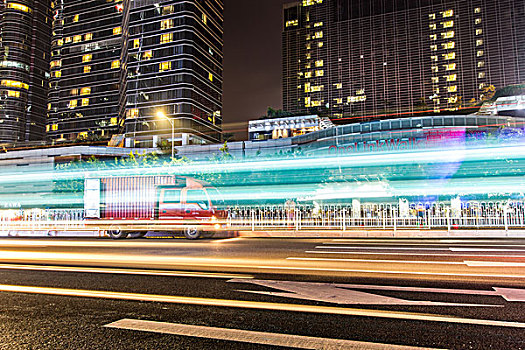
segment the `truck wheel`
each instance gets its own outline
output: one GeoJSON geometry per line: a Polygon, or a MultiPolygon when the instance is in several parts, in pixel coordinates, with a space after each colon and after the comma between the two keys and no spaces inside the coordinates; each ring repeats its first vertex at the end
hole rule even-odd
{"type": "Polygon", "coordinates": [[[199,231],[197,227],[186,227],[184,230],[184,235],[187,239],[194,240],[199,239],[201,235],[201,231],[199,231]]]}
{"type": "Polygon", "coordinates": [[[127,238],[128,234],[128,233],[119,229],[115,229],[113,230],[109,230],[108,232],[109,236],[113,239],[123,239],[127,238]]]}

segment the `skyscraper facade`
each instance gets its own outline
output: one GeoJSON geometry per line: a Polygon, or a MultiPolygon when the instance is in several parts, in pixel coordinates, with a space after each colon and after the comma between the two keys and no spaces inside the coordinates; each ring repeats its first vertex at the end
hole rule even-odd
{"type": "Polygon", "coordinates": [[[283,55],[283,102],[285,110],[292,112],[324,111],[336,118],[364,119],[389,117],[420,112],[434,112],[456,110],[477,104],[495,89],[525,81],[525,0],[331,0],[305,0],[284,6],[283,55]]]}
{"type": "Polygon", "coordinates": [[[44,140],[45,132],[49,71],[51,20],[50,3],[40,0],[8,0],[0,2],[0,142],[10,143],[19,142],[44,140]]]}
{"type": "Polygon", "coordinates": [[[174,142],[180,144],[214,142],[220,141],[221,126],[222,92],[223,0],[165,1],[159,4],[155,1],[142,0],[129,2],[129,24],[127,46],[127,66],[125,112],[125,134],[137,143],[146,145],[162,135],[171,139],[172,124],[166,119],[171,119],[176,136],[174,142]]]}
{"type": "Polygon", "coordinates": [[[163,139],[171,139],[172,130],[176,135],[174,141],[182,144],[214,142],[219,140],[221,131],[222,85],[223,5],[222,0],[163,1],[143,0],[119,0],[113,1],[91,0],[54,0],[55,13],[53,30],[49,122],[49,135],[52,140],[70,140],[86,138],[106,138],[117,133],[125,133],[128,139],[128,146],[154,146],[163,139]]]}
{"type": "Polygon", "coordinates": [[[53,22],[51,73],[49,100],[48,138],[53,141],[65,141],[104,138],[118,132],[119,102],[119,90],[121,75],[122,18],[123,6],[120,1],[112,2],[96,0],[54,0],[52,4],[54,13],[53,22]]]}

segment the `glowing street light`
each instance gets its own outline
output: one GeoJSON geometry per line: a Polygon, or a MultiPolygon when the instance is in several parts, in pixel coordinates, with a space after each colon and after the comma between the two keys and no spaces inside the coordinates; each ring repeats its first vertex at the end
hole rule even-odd
{"type": "Polygon", "coordinates": [[[165,119],[169,121],[171,125],[172,134],[171,143],[171,158],[173,161],[174,157],[174,121],[170,118],[166,116],[164,112],[160,111],[158,111],[157,114],[156,114],[159,119],[165,119]]]}

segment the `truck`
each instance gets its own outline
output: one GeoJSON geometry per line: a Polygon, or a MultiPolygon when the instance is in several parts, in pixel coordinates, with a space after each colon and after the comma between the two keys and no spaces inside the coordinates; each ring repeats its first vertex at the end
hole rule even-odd
{"type": "Polygon", "coordinates": [[[220,193],[216,188],[204,182],[188,177],[172,175],[145,175],[143,176],[116,176],[92,178],[86,176],[84,186],[84,221],[88,226],[99,225],[107,228],[108,235],[114,239],[123,239],[129,236],[136,237],[142,237],[149,232],[166,232],[181,231],[187,239],[199,239],[203,234],[212,235],[215,231],[224,227],[224,220],[227,216],[220,193]]]}

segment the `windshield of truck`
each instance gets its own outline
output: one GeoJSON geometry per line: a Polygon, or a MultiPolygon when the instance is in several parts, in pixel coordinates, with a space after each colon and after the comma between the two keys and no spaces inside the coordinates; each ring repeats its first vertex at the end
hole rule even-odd
{"type": "Polygon", "coordinates": [[[205,191],[203,190],[188,190],[187,192],[186,199],[186,203],[189,204],[195,204],[199,205],[199,207],[205,210],[207,210],[209,205],[209,201],[205,191]]]}
{"type": "Polygon", "coordinates": [[[223,197],[221,193],[215,188],[208,188],[206,189],[210,198],[212,205],[216,207],[221,208],[225,206],[225,202],[223,197]]]}

